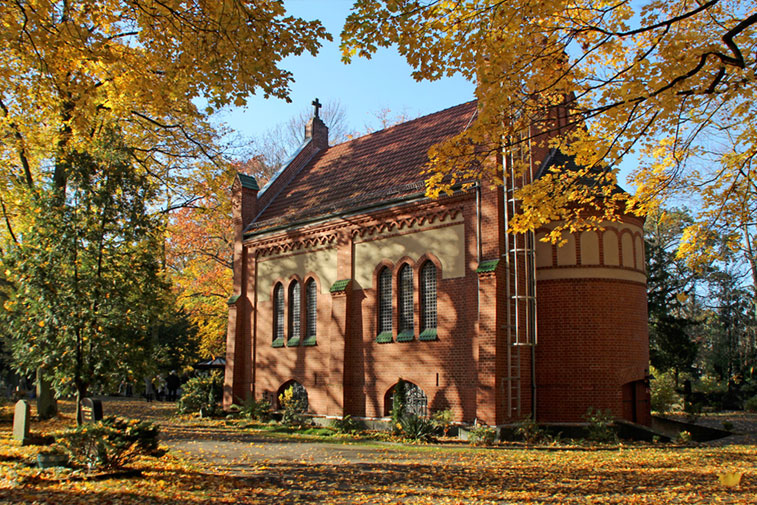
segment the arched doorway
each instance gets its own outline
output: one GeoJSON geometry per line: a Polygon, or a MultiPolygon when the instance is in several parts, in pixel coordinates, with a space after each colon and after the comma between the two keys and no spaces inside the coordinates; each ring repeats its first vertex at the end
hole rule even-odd
{"type": "Polygon", "coordinates": [[[305,387],[295,380],[291,380],[284,383],[278,390],[276,394],[276,409],[281,409],[282,407],[280,403],[280,396],[283,395],[286,390],[292,387],[293,391],[293,395],[295,399],[302,400],[305,407],[304,410],[307,411],[308,409],[308,396],[307,391],[305,387]]]}
{"type": "Polygon", "coordinates": [[[420,387],[413,383],[401,379],[387,391],[384,397],[384,416],[391,416],[394,400],[394,395],[400,388],[404,389],[405,404],[404,413],[409,414],[413,414],[420,417],[427,417],[428,413],[428,400],[426,394],[420,387]]]}

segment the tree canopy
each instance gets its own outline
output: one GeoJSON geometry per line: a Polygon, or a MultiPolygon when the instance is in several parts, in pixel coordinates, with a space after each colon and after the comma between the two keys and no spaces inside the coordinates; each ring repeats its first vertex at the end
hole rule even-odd
{"type": "MultiPolygon", "coordinates": [[[[754,3],[746,0],[673,1],[535,0],[357,0],[341,36],[344,60],[358,56],[369,57],[381,46],[395,45],[414,68],[414,78],[431,80],[458,73],[475,82],[480,114],[467,131],[432,150],[428,193],[435,196],[465,178],[484,178],[502,184],[503,175],[495,160],[504,149],[509,152],[532,146],[558,148],[584,169],[569,173],[549,174],[520,190],[524,212],[512,225],[515,232],[537,227],[547,221],[564,220],[567,228],[593,224],[628,211],[643,213],[658,206],[661,198],[676,193],[697,196],[708,203],[683,239],[693,243],[723,219],[718,209],[728,206],[741,221],[731,228],[751,222],[754,197],[752,161],[757,151],[757,108],[754,100],[757,39],[755,29],[757,18],[754,3]],[[632,178],[637,190],[633,197],[608,189],[615,184],[619,161],[630,154],[640,155],[641,163],[632,178]],[[545,131],[554,134],[547,141],[545,131]]],[[[525,157],[517,170],[543,160],[525,157]]]]}
{"type": "Polygon", "coordinates": [[[215,111],[227,105],[243,106],[251,94],[287,98],[292,75],[279,66],[284,57],[306,51],[316,54],[322,40],[330,37],[318,21],[306,21],[286,15],[282,2],[270,0],[21,0],[0,3],[0,136],[5,139],[0,145],[0,180],[7,186],[10,181],[22,180],[30,187],[41,178],[51,177],[58,188],[65,188],[67,177],[65,159],[68,152],[87,152],[103,124],[117,126],[134,157],[153,176],[160,177],[171,189],[191,192],[191,178],[177,171],[221,163],[218,132],[211,127],[209,117],[215,111]]]}
{"type": "Polygon", "coordinates": [[[292,74],[282,67],[283,58],[305,52],[315,54],[328,35],[319,21],[307,21],[287,15],[282,2],[271,0],[19,0],[0,3],[0,248],[3,253],[4,276],[12,283],[2,314],[12,331],[15,366],[22,372],[42,365],[53,374],[58,392],[86,391],[87,385],[109,381],[108,374],[128,372],[128,359],[146,362],[163,326],[181,328],[155,312],[173,307],[165,303],[165,212],[194,202],[206,192],[204,182],[230,170],[220,129],[213,126],[212,115],[224,106],[243,106],[252,94],[288,99],[292,74]]]}
{"type": "Polygon", "coordinates": [[[16,369],[27,374],[42,366],[58,393],[84,395],[93,383],[103,387],[116,384],[130,375],[136,377],[149,365],[153,346],[153,330],[167,305],[167,285],[161,269],[159,252],[163,238],[162,216],[150,213],[149,209],[156,196],[155,185],[147,183],[147,175],[133,167],[131,155],[115,134],[111,132],[100,138],[98,149],[72,156],[68,168],[68,197],[62,202],[58,190],[50,189],[30,195],[25,204],[30,217],[18,229],[19,241],[10,244],[3,259],[6,277],[14,287],[0,314],[4,337],[9,340],[16,369]]]}

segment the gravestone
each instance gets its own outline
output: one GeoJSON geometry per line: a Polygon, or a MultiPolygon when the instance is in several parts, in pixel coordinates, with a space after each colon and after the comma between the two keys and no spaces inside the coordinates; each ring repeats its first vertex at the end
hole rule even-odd
{"type": "Polygon", "coordinates": [[[19,400],[15,406],[13,426],[13,439],[21,441],[22,444],[28,442],[30,429],[30,406],[28,402],[24,400],[19,400]]]}
{"type": "Polygon", "coordinates": [[[103,419],[102,404],[100,400],[89,398],[84,398],[81,403],[81,417],[82,423],[91,423],[99,421],[103,419]]]}
{"type": "Polygon", "coordinates": [[[57,415],[57,403],[49,381],[44,377],[44,368],[40,367],[37,370],[36,392],[37,400],[37,413],[40,419],[42,420],[51,418],[57,415]]]}

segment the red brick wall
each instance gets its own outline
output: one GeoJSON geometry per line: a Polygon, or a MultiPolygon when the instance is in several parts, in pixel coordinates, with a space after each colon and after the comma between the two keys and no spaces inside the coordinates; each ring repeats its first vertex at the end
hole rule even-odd
{"type": "MultiPolygon", "coordinates": [[[[419,270],[425,258],[404,258],[414,268],[415,339],[410,342],[376,343],[377,329],[376,281],[363,289],[336,295],[328,294],[328,285],[319,289],[317,346],[272,348],[272,306],[270,294],[257,302],[257,310],[248,314],[250,329],[254,325],[255,345],[249,348],[255,363],[255,396],[276,392],[287,381],[296,380],[307,388],[311,413],[381,417],[385,414],[385,394],[401,378],[416,384],[427,394],[430,410],[451,408],[458,420],[470,422],[476,419],[493,425],[515,421],[531,412],[531,347],[512,347],[509,351],[520,356],[520,412],[507,410],[507,368],[506,273],[503,261],[496,272],[479,276],[476,271],[480,261],[501,258],[504,251],[501,193],[483,188],[477,201],[474,191],[452,203],[462,207],[465,230],[465,277],[443,279],[440,270],[437,285],[438,341],[419,341],[419,270]],[[477,240],[477,208],[481,211],[480,245],[477,240]]],[[[648,361],[645,287],[638,283],[593,279],[543,281],[538,284],[539,342],[535,349],[536,365],[537,416],[539,421],[581,421],[588,407],[609,408],[618,416],[623,416],[622,384],[644,379],[648,361]]],[[[339,241],[339,278],[354,276],[349,223],[345,222],[339,241]]],[[[394,291],[394,336],[396,341],[397,295],[394,291]]],[[[390,264],[395,278],[400,265],[390,264]]],[[[249,281],[248,293],[254,292],[254,280],[249,281]]],[[[449,204],[441,201],[433,205],[443,207],[449,204]]]]}
{"type": "MultiPolygon", "coordinates": [[[[316,336],[317,342],[316,346],[300,346],[276,348],[272,347],[273,310],[272,297],[268,296],[258,302],[256,333],[256,375],[255,394],[258,399],[268,394],[275,394],[282,385],[291,380],[295,380],[307,388],[310,412],[325,414],[333,410],[334,405],[341,402],[334,393],[334,384],[341,390],[341,378],[329,376],[329,339],[331,327],[332,299],[327,286],[323,288],[319,285],[317,304],[318,321],[316,336]]],[[[288,308],[288,290],[284,289],[286,307],[288,308]]]]}
{"type": "MultiPolygon", "coordinates": [[[[419,325],[415,325],[415,340],[408,342],[376,343],[377,329],[377,301],[375,288],[355,292],[353,302],[354,331],[351,339],[354,343],[345,359],[352,369],[351,380],[355,383],[354,396],[350,402],[354,409],[351,413],[358,416],[379,417],[384,415],[384,398],[387,391],[401,378],[419,386],[427,394],[429,410],[452,409],[458,419],[473,421],[476,417],[476,360],[477,354],[475,332],[476,315],[475,274],[470,273],[467,277],[439,281],[437,287],[438,341],[418,341],[419,325]]],[[[414,280],[418,277],[416,269],[422,265],[415,265],[414,280]]],[[[396,338],[397,328],[395,324],[394,333],[396,338]]]]}
{"type": "Polygon", "coordinates": [[[569,279],[538,282],[539,341],[536,349],[537,417],[540,422],[582,421],[588,407],[611,409],[616,417],[623,417],[622,384],[645,379],[649,356],[647,325],[646,289],[643,284],[612,280],[590,279],[569,279]]]}

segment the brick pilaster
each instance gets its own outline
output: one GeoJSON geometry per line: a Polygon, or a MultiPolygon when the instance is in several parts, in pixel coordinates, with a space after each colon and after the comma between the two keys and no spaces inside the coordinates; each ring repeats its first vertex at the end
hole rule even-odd
{"type": "Polygon", "coordinates": [[[345,399],[348,393],[347,380],[345,373],[346,342],[350,337],[350,304],[352,296],[352,278],[354,274],[353,257],[353,241],[351,235],[345,231],[339,234],[337,249],[337,275],[339,279],[330,289],[332,297],[332,312],[329,336],[329,395],[331,399],[328,406],[328,415],[344,415],[345,399]]]}
{"type": "Polygon", "coordinates": [[[504,267],[501,261],[496,259],[481,262],[477,270],[478,277],[479,313],[477,329],[477,345],[478,349],[477,372],[478,379],[476,397],[476,417],[478,421],[490,425],[495,425],[502,422],[502,387],[498,382],[501,372],[498,368],[498,342],[497,279],[499,271],[504,267]]]}
{"type": "Polygon", "coordinates": [[[235,233],[233,249],[233,287],[229,303],[226,355],[227,364],[225,371],[223,406],[227,408],[238,399],[244,399],[250,391],[251,375],[251,341],[248,336],[252,311],[252,301],[249,296],[248,281],[249,267],[243,241],[244,229],[254,217],[257,211],[257,200],[258,186],[254,178],[243,174],[237,174],[232,187],[232,225],[235,233]]]}

